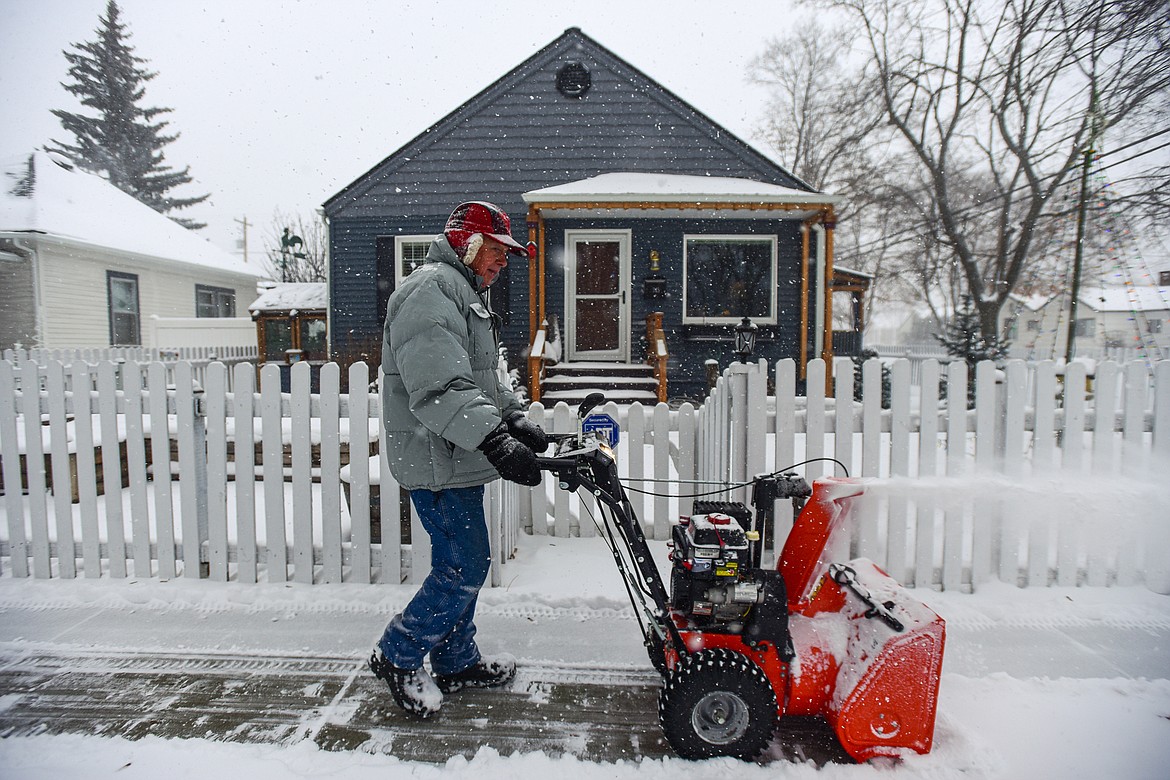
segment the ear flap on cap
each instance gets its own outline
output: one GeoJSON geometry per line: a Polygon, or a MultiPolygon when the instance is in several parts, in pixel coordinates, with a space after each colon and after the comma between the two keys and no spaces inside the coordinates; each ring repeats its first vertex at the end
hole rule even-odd
{"type": "Polygon", "coordinates": [[[463,264],[469,267],[474,263],[475,258],[484,242],[484,236],[480,233],[475,233],[470,236],[467,242],[466,248],[462,260],[463,264]]]}

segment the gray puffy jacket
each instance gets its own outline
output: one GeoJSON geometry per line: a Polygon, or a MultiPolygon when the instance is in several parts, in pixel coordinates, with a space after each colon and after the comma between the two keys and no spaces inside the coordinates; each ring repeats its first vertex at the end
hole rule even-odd
{"type": "Polygon", "coordinates": [[[383,399],[382,412],[387,438],[388,468],[403,488],[434,490],[482,485],[499,477],[495,469],[476,448],[507,414],[522,408],[514,394],[499,383],[497,371],[498,353],[491,312],[475,290],[476,276],[464,266],[444,237],[437,237],[429,249],[425,264],[407,277],[389,299],[384,330],[382,357],[383,399]]]}

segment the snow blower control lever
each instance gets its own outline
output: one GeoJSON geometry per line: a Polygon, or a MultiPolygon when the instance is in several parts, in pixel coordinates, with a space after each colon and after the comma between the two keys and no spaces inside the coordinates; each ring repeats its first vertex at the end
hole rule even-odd
{"type": "Polygon", "coordinates": [[[831,725],[846,752],[857,761],[931,749],[945,636],[945,621],[865,557],[845,561],[854,530],[854,501],[866,491],[862,480],[824,477],[811,485],[794,473],[760,475],[752,483],[752,511],[740,503],[676,497],[689,510],[670,527],[669,590],[618,474],[614,449],[604,432],[586,430],[585,419],[605,398],[594,392],[581,405],[577,432],[550,435],[556,454],[536,458],[539,466],[555,475],[560,489],[576,492],[582,487],[582,518],[592,497],[599,506],[594,521],[610,550],[638,620],[651,663],[665,680],[657,702],[665,741],[682,757],[696,760],[727,755],[754,761],[773,740],[780,716],[821,716],[831,725]],[[786,539],[767,544],[777,500],[792,499],[795,519],[786,539]],[[774,569],[761,565],[765,546],[778,551],[774,569]]]}

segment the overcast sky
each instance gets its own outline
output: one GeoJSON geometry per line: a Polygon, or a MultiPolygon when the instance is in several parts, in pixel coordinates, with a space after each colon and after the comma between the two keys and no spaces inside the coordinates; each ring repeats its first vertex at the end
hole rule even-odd
{"type": "MultiPolygon", "coordinates": [[[[259,234],[269,234],[275,209],[309,215],[327,198],[574,25],[763,152],[768,152],[753,130],[763,115],[764,90],[747,82],[747,64],[793,17],[788,0],[737,0],[723,4],[702,0],[594,0],[584,3],[513,0],[427,0],[420,2],[337,0],[119,0],[135,51],[159,75],[148,84],[144,105],[174,108],[169,121],[183,136],[166,149],[168,164],[189,167],[197,182],[175,195],[212,193],[211,200],[184,213],[209,225],[201,233],[227,250],[235,250],[241,217],[250,220],[249,252],[256,251],[259,234]]],[[[10,159],[54,140],[71,141],[49,109],[79,107],[61,85],[68,67],[62,51],[92,39],[107,0],[0,0],[0,98],[5,118],[0,124],[0,157],[10,159]]]]}

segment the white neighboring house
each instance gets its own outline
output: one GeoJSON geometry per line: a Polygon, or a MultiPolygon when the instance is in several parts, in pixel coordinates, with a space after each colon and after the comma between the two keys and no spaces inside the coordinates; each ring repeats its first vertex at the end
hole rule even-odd
{"type": "MultiPolygon", "coordinates": [[[[1099,358],[1120,350],[1132,350],[1136,356],[1144,355],[1153,360],[1170,358],[1170,286],[1123,286],[1084,287],[1079,291],[1074,346],[1076,355],[1099,358]]],[[[1030,357],[1035,359],[1062,358],[1066,350],[1069,316],[1067,295],[1058,295],[1051,298],[1020,299],[1014,313],[1016,318],[1011,334],[1013,356],[1030,357]]]]}
{"type": "Polygon", "coordinates": [[[6,159],[3,167],[9,174],[0,181],[0,347],[85,348],[131,345],[150,347],[255,344],[255,328],[244,309],[256,296],[257,282],[265,274],[119,190],[99,176],[80,171],[55,156],[38,151],[17,161],[6,159]],[[168,343],[185,337],[186,343],[168,343]]]}

